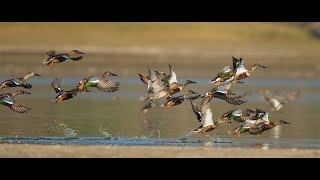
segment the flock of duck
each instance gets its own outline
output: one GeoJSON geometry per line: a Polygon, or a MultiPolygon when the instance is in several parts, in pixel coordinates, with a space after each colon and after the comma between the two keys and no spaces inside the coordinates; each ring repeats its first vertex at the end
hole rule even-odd
{"type": "MultiPolygon", "coordinates": [[[[234,93],[230,90],[233,84],[237,83],[241,84],[245,83],[242,80],[250,76],[258,68],[267,68],[259,64],[255,64],[249,69],[245,68],[243,59],[232,57],[232,66],[226,66],[209,82],[215,85],[203,95],[191,90],[186,90],[187,85],[197,83],[187,79],[184,84],[180,84],[177,80],[177,75],[172,69],[172,65],[169,65],[169,73],[161,72],[148,67],[148,74],[139,73],[140,80],[147,85],[147,97],[143,100],[148,102],[141,109],[140,115],[147,113],[152,108],[157,106],[157,100],[162,98],[166,101],[160,106],[168,108],[178,105],[187,100],[190,100],[191,108],[195,115],[199,125],[192,133],[207,133],[217,128],[220,123],[231,123],[232,121],[243,123],[233,130],[228,132],[229,135],[236,134],[238,139],[241,133],[247,133],[258,136],[265,131],[282,124],[289,124],[291,123],[281,120],[274,122],[269,121],[269,113],[257,108],[254,111],[248,108],[243,110],[239,109],[230,110],[223,114],[221,117],[214,121],[210,105],[213,98],[221,99],[232,105],[240,105],[248,101],[241,99],[246,93],[238,95],[234,93]],[[201,99],[199,104],[195,103],[197,99],[201,99]],[[175,95],[181,91],[183,95],[175,95]]],[[[73,98],[82,93],[90,92],[90,88],[96,88],[104,92],[110,93],[119,90],[120,83],[109,80],[106,77],[118,75],[106,70],[101,76],[95,75],[82,78],[74,88],[70,90],[66,90],[61,87],[60,78],[55,78],[51,84],[57,95],[51,102],[59,103],[59,102],[73,98]]],[[[51,66],[55,63],[60,63],[69,59],[73,61],[77,61],[82,59],[85,53],[73,49],[71,52],[67,53],[58,54],[54,51],[47,52],[48,58],[42,62],[44,65],[51,66]]],[[[15,97],[22,94],[31,94],[23,90],[19,90],[12,93],[4,93],[0,94],[0,104],[7,106],[12,110],[18,113],[26,113],[32,109],[19,104],[15,101],[15,97]]],[[[265,90],[260,92],[273,107],[270,111],[278,111],[288,102],[295,99],[298,94],[296,92],[289,94],[285,97],[273,96],[270,90],[265,90]]],[[[29,72],[24,76],[6,80],[0,84],[1,91],[14,87],[21,87],[25,89],[30,89],[33,85],[26,83],[29,77],[42,76],[33,72],[29,72]]]]}

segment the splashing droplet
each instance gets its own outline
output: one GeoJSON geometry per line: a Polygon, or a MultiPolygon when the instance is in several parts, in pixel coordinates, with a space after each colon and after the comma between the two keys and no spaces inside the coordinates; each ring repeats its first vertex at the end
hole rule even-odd
{"type": "Polygon", "coordinates": [[[76,138],[74,137],[78,134],[75,132],[76,131],[72,129],[67,127],[65,124],[62,123],[58,125],[63,128],[64,134],[67,138],[76,138]]]}
{"type": "Polygon", "coordinates": [[[109,140],[113,139],[112,135],[110,133],[104,129],[102,129],[102,125],[100,125],[99,131],[105,138],[105,139],[109,140]]]}

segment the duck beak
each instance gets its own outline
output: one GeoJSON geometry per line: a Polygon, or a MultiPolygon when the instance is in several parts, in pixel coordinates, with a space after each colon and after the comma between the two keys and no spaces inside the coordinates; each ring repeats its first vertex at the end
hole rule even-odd
{"type": "Polygon", "coordinates": [[[50,101],[53,103],[54,102],[55,104],[57,99],[54,99],[50,101]]]}
{"type": "Polygon", "coordinates": [[[117,74],[111,73],[110,72],[110,76],[117,76],[117,74]]]}
{"type": "Polygon", "coordinates": [[[262,68],[266,68],[268,67],[264,66],[261,65],[262,68]]]}
{"type": "Polygon", "coordinates": [[[43,76],[41,75],[36,73],[33,75],[38,76],[43,76]]]}
{"type": "Polygon", "coordinates": [[[24,91],[23,94],[31,94],[31,93],[24,91]]]}

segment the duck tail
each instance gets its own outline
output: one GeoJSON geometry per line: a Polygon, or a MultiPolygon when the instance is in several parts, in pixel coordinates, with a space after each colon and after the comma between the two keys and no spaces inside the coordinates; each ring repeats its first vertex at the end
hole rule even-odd
{"type": "Polygon", "coordinates": [[[23,87],[27,89],[31,89],[32,87],[32,85],[30,84],[22,84],[22,88],[23,87]]]}

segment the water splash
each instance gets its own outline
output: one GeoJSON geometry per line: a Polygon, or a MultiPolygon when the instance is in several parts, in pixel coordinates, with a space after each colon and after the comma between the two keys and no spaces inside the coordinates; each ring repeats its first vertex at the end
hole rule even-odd
{"type": "Polygon", "coordinates": [[[189,137],[193,134],[193,130],[188,133],[184,135],[177,140],[179,140],[183,142],[187,142],[188,138],[189,137]]]}
{"type": "Polygon", "coordinates": [[[148,137],[147,135],[147,138],[151,138],[156,134],[154,133],[158,133],[158,138],[162,137],[161,136],[161,134],[160,130],[156,129],[157,130],[153,130],[149,135],[148,137]]]}
{"type": "Polygon", "coordinates": [[[100,125],[99,131],[105,138],[105,139],[110,140],[114,139],[113,138],[111,134],[107,131],[104,129],[102,129],[102,125],[100,125]]]}
{"type": "Polygon", "coordinates": [[[64,135],[68,138],[77,138],[75,136],[78,134],[75,132],[76,131],[72,129],[67,127],[65,124],[61,123],[60,125],[59,123],[59,127],[62,127],[63,132],[64,130],[64,135]]]}

